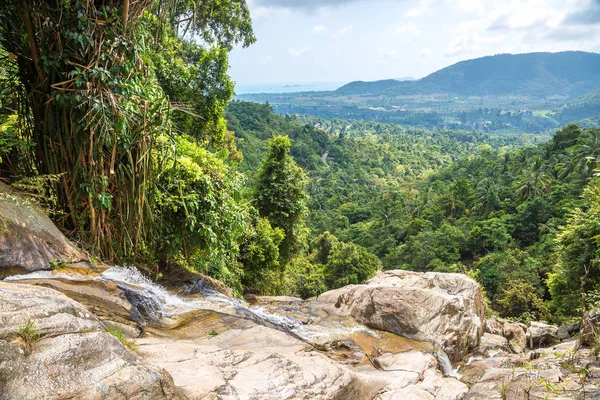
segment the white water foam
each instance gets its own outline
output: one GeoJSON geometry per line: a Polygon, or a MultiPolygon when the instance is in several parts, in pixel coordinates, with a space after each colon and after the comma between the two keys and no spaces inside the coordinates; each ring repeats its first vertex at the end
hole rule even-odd
{"type": "Polygon", "coordinates": [[[90,278],[84,276],[78,275],[73,275],[63,274],[59,272],[51,271],[36,271],[27,274],[17,275],[7,277],[2,280],[5,281],[15,281],[33,279],[57,279],[61,278],[64,279],[82,281],[90,278]]]}
{"type": "Polygon", "coordinates": [[[4,281],[13,281],[31,279],[61,279],[77,281],[98,280],[110,282],[124,287],[140,295],[141,298],[150,300],[151,306],[159,309],[152,309],[161,317],[173,316],[196,310],[210,310],[235,315],[240,313],[253,315],[259,319],[266,321],[286,331],[290,331],[308,341],[318,341],[330,338],[346,338],[357,332],[364,332],[372,336],[377,336],[375,332],[363,326],[331,328],[323,327],[317,324],[313,325],[306,325],[293,317],[272,313],[262,306],[249,306],[242,300],[231,298],[209,289],[199,288],[203,299],[186,300],[160,286],[143,275],[137,268],[130,266],[115,266],[108,269],[98,276],[91,278],[83,275],[65,274],[53,271],[38,271],[27,274],[8,277],[4,281]]]}
{"type": "Polygon", "coordinates": [[[462,378],[458,371],[458,368],[454,368],[447,354],[444,350],[440,348],[436,352],[435,354],[441,369],[444,375],[449,377],[453,377],[459,380],[462,378]]]}

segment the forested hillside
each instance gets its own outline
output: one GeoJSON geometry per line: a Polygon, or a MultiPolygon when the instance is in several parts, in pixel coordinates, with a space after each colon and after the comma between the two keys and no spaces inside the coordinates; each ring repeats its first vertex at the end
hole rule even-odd
{"type": "MultiPolygon", "coordinates": [[[[571,317],[577,308],[581,270],[570,257],[578,251],[577,262],[591,262],[596,250],[592,239],[598,229],[595,221],[588,221],[573,211],[581,208],[583,213],[596,212],[592,200],[598,184],[593,178],[600,152],[600,130],[583,130],[574,124],[563,128],[549,142],[527,146],[527,138],[499,138],[465,132],[432,132],[370,122],[324,122],[319,129],[272,113],[268,105],[233,102],[227,112],[228,127],[236,132],[239,148],[247,159],[240,165],[249,172],[264,152],[264,141],[276,132],[288,134],[292,141],[291,153],[309,175],[310,212],[307,224],[311,231],[313,253],[306,262],[314,264],[323,242],[332,240],[352,243],[377,256],[384,269],[402,268],[419,271],[463,272],[475,277],[484,287],[494,309],[504,316],[523,320],[571,317]],[[589,242],[582,244],[569,240],[575,229],[584,230],[589,242]]],[[[595,275],[589,273],[587,285],[592,289],[595,275]]]]}

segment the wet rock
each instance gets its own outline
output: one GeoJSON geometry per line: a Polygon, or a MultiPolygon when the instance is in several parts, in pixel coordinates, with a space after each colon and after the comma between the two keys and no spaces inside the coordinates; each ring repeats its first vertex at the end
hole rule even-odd
{"type": "Polygon", "coordinates": [[[50,270],[54,264],[88,261],[87,256],[73,245],[58,229],[35,202],[20,195],[10,187],[0,182],[0,279],[13,275],[21,274],[41,270],[50,270]]]}
{"type": "Polygon", "coordinates": [[[270,305],[302,304],[304,300],[300,298],[288,296],[260,296],[251,294],[244,297],[248,302],[253,304],[270,305]]]}
{"type": "Polygon", "coordinates": [[[533,321],[535,322],[531,322],[530,326],[527,331],[527,340],[530,348],[532,349],[540,347],[549,346],[554,344],[559,341],[557,335],[558,327],[541,322],[537,322],[533,321]]]}
{"type": "Polygon", "coordinates": [[[153,366],[125,347],[113,336],[106,331],[98,319],[80,304],[51,289],[21,284],[0,282],[0,337],[4,338],[0,343],[0,399],[90,399],[112,400],[133,399],[185,399],[174,385],[171,376],[160,368],[153,366]],[[29,330],[30,336],[18,333],[31,320],[34,324],[29,330]]]}
{"type": "Polygon", "coordinates": [[[485,309],[480,288],[476,282],[461,274],[429,273],[421,273],[398,270],[380,272],[364,285],[352,285],[319,295],[318,300],[333,303],[342,311],[352,316],[358,321],[372,328],[384,330],[413,339],[421,341],[440,342],[452,361],[459,361],[479,345],[479,340],[484,331],[485,309]]]}

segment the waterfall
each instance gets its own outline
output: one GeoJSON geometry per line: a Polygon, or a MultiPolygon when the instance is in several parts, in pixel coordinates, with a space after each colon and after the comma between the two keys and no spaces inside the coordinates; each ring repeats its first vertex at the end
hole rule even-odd
{"type": "Polygon", "coordinates": [[[110,282],[117,285],[123,291],[126,298],[140,313],[143,317],[152,320],[178,315],[195,310],[210,310],[234,315],[251,320],[260,324],[270,324],[275,328],[286,332],[290,332],[300,337],[308,336],[303,329],[303,325],[299,320],[286,316],[269,313],[264,307],[257,306],[249,307],[244,301],[228,297],[209,288],[204,287],[198,280],[193,282],[194,287],[184,287],[183,293],[195,293],[201,295],[201,299],[188,300],[170,292],[146,277],[136,267],[126,267],[116,266],[108,269],[98,276],[91,278],[83,275],[67,274],[54,271],[37,271],[32,273],[7,277],[4,281],[17,281],[31,279],[59,279],[75,281],[95,280],[110,282]]]}
{"type": "Polygon", "coordinates": [[[446,352],[440,347],[435,351],[435,355],[438,361],[440,368],[445,376],[453,377],[460,380],[461,376],[458,372],[458,368],[454,368],[446,352]]]}

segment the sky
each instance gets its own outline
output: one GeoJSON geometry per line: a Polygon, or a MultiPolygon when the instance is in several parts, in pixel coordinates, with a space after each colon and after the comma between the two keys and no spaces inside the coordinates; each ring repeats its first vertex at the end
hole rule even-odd
{"type": "Polygon", "coordinates": [[[247,0],[251,13],[257,42],[248,48],[235,48],[230,55],[230,74],[237,85],[278,84],[365,81],[406,77],[421,78],[437,70],[462,60],[502,53],[577,50],[600,52],[600,0],[256,0],[247,0]]]}

